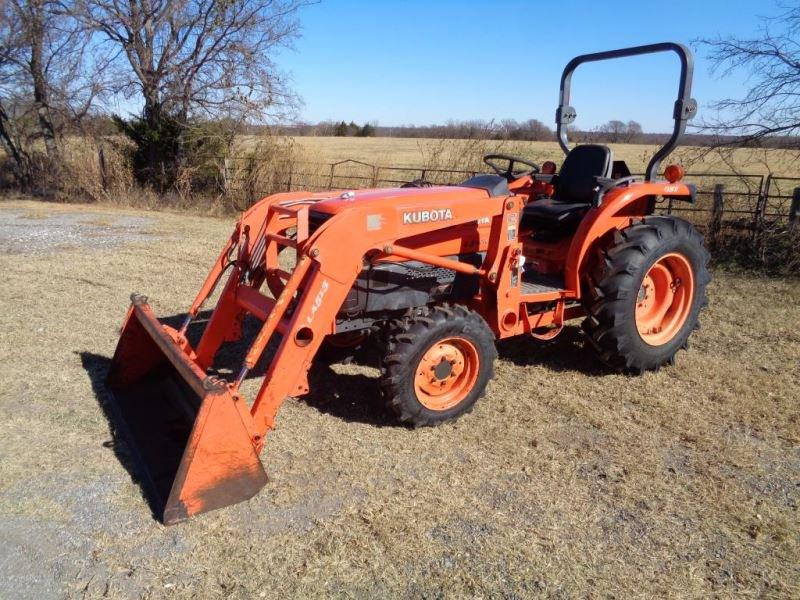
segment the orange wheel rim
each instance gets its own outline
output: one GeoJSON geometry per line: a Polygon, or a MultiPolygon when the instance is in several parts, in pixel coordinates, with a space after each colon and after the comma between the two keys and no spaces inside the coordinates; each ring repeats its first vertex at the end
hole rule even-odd
{"type": "Polygon", "coordinates": [[[469,394],[477,380],[479,368],[479,358],[477,348],[469,341],[458,336],[438,341],[427,350],[417,366],[415,378],[415,392],[420,403],[430,410],[441,411],[449,409],[463,401],[469,394]]]}
{"type": "Polygon", "coordinates": [[[672,340],[686,322],[690,314],[694,293],[694,279],[691,265],[686,257],[676,252],[664,256],[651,266],[642,281],[636,300],[635,318],[637,329],[642,339],[650,345],[656,346],[665,344],[672,340]]]}

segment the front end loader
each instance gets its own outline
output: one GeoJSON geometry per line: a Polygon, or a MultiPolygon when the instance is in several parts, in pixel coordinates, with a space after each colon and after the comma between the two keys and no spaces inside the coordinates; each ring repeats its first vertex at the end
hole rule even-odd
{"type": "Polygon", "coordinates": [[[414,426],[438,424],[469,412],[494,374],[495,340],[524,335],[536,340],[553,340],[571,319],[583,318],[587,337],[607,366],[635,374],[672,363],[678,350],[686,347],[705,301],[707,255],[701,239],[687,221],[653,215],[659,197],[692,202],[696,193],[675,164],[665,169],[666,180],[656,179],[660,162],[677,144],[696,107],[690,96],[692,65],[690,51],[680,44],[665,43],[576,57],[563,72],[557,120],[559,139],[566,155],[558,173],[516,156],[496,155],[484,158],[494,174],[478,175],[457,186],[432,186],[422,182],[399,189],[277,194],[261,200],[242,215],[178,329],[159,322],[143,296],[133,295],[107,380],[119,432],[127,442],[159,517],[167,524],[253,497],[268,480],[259,457],[283,400],[309,392],[307,373],[324,348],[344,349],[372,342],[381,360],[380,392],[400,421],[414,426]],[[643,179],[632,177],[622,161],[614,161],[610,149],[596,145],[569,147],[566,127],[576,116],[569,104],[571,73],[582,63],[656,52],[675,52],[682,64],[673,138],[653,156],[643,179]],[[261,322],[235,376],[226,381],[211,374],[221,344],[241,339],[243,318],[249,315],[261,322]],[[271,346],[262,386],[251,403],[239,389],[271,346]],[[186,332],[212,294],[218,298],[198,343],[191,345],[186,332]]]}

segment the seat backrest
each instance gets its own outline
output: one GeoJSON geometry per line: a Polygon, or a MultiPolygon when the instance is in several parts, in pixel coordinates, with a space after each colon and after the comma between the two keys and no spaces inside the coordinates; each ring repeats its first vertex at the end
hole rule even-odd
{"type": "Polygon", "coordinates": [[[586,144],[574,147],[567,156],[558,174],[556,183],[558,200],[579,203],[591,203],[594,197],[595,177],[610,177],[613,160],[610,148],[603,145],[586,144]]]}

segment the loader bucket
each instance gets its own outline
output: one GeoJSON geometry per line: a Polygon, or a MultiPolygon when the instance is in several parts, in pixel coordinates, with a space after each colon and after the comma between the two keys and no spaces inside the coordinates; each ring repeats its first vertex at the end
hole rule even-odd
{"type": "Polygon", "coordinates": [[[108,375],[107,383],[115,428],[129,448],[134,470],[150,500],[154,513],[168,526],[191,516],[247,500],[256,494],[266,482],[267,478],[240,411],[248,411],[245,401],[232,394],[226,383],[210,378],[191,360],[157,319],[142,296],[132,296],[132,304],[127,315],[108,375]]]}

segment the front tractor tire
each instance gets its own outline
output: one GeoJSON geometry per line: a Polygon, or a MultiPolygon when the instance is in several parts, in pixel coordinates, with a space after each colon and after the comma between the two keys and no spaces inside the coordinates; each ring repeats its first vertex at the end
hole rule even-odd
{"type": "Polygon", "coordinates": [[[616,233],[612,244],[601,251],[589,269],[589,287],[585,306],[588,316],[583,325],[591,343],[608,366],[620,371],[637,374],[673,363],[677,350],[688,348],[688,338],[698,326],[699,311],[707,305],[705,289],[711,278],[707,266],[709,257],[700,235],[689,222],[673,217],[648,217],[616,233]]]}
{"type": "Polygon", "coordinates": [[[385,401],[401,422],[414,426],[432,426],[454,419],[470,411],[478,399],[483,396],[488,383],[494,376],[493,364],[497,354],[493,334],[481,316],[462,306],[435,306],[422,316],[410,316],[397,321],[388,337],[386,353],[382,360],[380,386],[385,401]]]}

